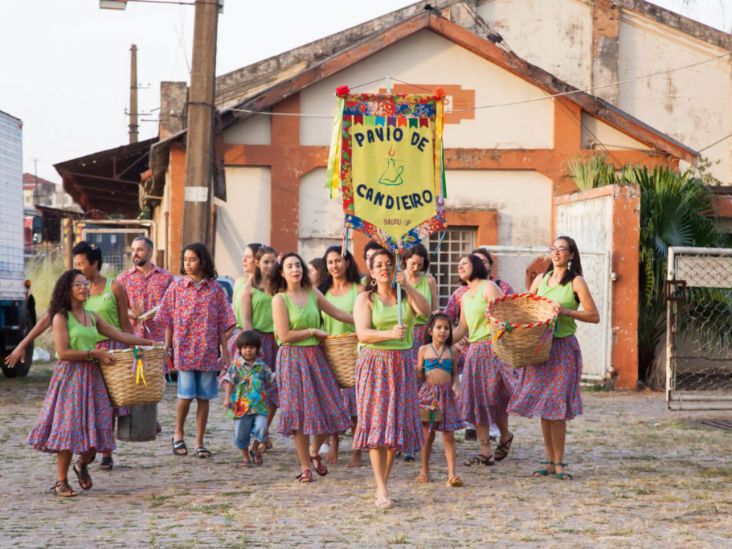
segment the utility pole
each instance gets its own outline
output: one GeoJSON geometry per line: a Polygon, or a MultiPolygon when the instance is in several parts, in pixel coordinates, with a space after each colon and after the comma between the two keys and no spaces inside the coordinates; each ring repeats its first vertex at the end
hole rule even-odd
{"type": "Polygon", "coordinates": [[[130,50],[130,102],[129,125],[129,142],[130,144],[138,142],[138,92],[137,69],[137,46],[132,43],[130,50]]]}
{"type": "Polygon", "coordinates": [[[184,196],[183,243],[204,242],[210,249],[212,244],[209,229],[211,214],[210,208],[213,156],[213,131],[215,91],[215,71],[218,7],[218,0],[196,0],[190,88],[188,102],[188,122],[186,156],[186,172],[184,196]]]}

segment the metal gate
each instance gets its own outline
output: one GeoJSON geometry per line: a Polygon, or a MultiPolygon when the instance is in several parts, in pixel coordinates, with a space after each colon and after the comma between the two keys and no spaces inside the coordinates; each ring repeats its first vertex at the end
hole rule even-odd
{"type": "Polygon", "coordinates": [[[713,410],[732,409],[732,249],[708,248],[670,247],[668,257],[667,286],[666,388],[668,407],[672,410],[713,410]]]}
{"type": "MultiPolygon", "coordinates": [[[[593,252],[581,251],[583,274],[597,306],[601,321],[597,324],[578,322],[576,335],[583,355],[583,381],[602,381],[608,378],[611,370],[612,330],[611,316],[612,298],[612,276],[609,252],[593,252]]],[[[526,280],[527,267],[537,258],[548,257],[549,251],[548,247],[480,246],[490,252],[496,262],[493,271],[493,277],[508,281],[517,293],[528,291],[530,281],[526,280]]]]}

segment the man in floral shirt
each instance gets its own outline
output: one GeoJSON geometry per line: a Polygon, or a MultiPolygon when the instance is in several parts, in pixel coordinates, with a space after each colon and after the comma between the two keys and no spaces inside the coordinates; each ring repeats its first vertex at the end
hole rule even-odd
{"type": "Polygon", "coordinates": [[[132,241],[131,250],[132,267],[118,276],[117,280],[126,290],[130,307],[128,315],[133,325],[134,335],[163,342],[165,334],[165,327],[156,320],[154,315],[138,319],[142,314],[151,310],[160,304],[167,289],[174,279],[172,274],[152,263],[153,243],[150,239],[144,236],[139,236],[132,241]]]}
{"type": "Polygon", "coordinates": [[[213,260],[207,248],[201,243],[187,244],[182,251],[180,270],[184,277],[169,285],[156,316],[157,321],[166,328],[166,345],[169,349],[172,345],[174,367],[178,372],[178,400],[175,433],[172,443],[174,455],[184,456],[188,453],[184,438],[185,422],[192,400],[197,400],[196,421],[196,457],[207,458],[212,454],[203,444],[209,412],[209,401],[217,396],[217,378],[219,371],[227,367],[229,360],[227,333],[235,325],[236,321],[224,290],[215,280],[217,276],[213,260]]]}

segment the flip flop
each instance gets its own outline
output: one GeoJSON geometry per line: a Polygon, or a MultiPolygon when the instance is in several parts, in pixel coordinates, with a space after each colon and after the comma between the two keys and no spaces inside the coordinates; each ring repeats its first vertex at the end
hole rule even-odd
{"type": "Polygon", "coordinates": [[[296,476],[296,479],[301,483],[309,483],[313,482],[312,471],[309,469],[305,470],[303,470],[300,474],[296,476]]]}
{"type": "Polygon", "coordinates": [[[185,441],[181,439],[177,441],[173,438],[171,439],[172,447],[173,454],[177,456],[184,456],[188,455],[187,447],[185,441]]]}
{"type": "Polygon", "coordinates": [[[464,482],[462,480],[459,476],[455,476],[448,479],[446,485],[449,487],[462,487],[464,486],[464,482]]]}

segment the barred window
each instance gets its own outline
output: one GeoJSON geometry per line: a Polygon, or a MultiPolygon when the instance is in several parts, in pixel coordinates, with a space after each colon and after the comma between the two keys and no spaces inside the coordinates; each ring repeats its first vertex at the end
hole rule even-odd
{"type": "Polygon", "coordinates": [[[440,246],[436,258],[433,252],[436,248],[439,241],[439,233],[431,236],[429,241],[430,259],[430,272],[436,278],[439,297],[439,307],[445,307],[452,292],[461,284],[457,272],[457,264],[462,256],[471,252],[476,246],[476,228],[470,227],[451,226],[447,230],[440,246]]]}

